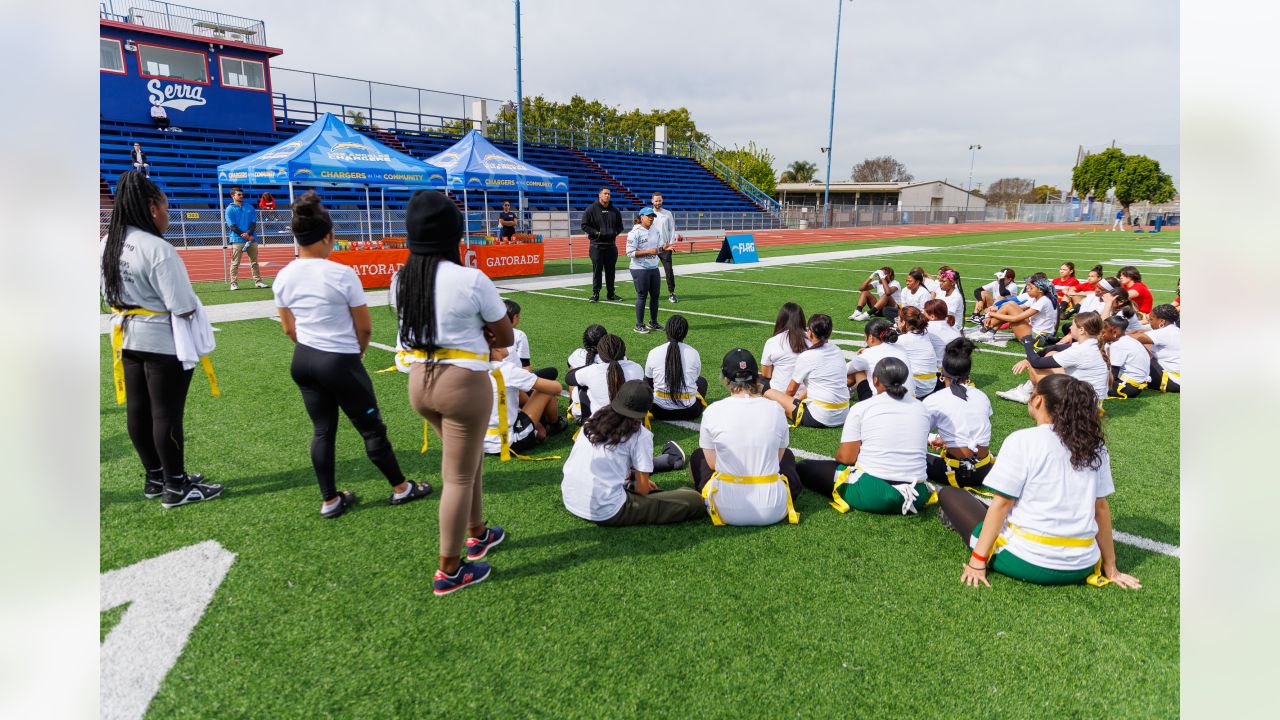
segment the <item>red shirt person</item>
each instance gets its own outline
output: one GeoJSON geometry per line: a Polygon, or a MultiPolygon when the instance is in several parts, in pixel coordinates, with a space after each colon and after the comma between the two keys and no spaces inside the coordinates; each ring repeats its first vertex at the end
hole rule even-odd
{"type": "Polygon", "coordinates": [[[1139,313],[1145,315],[1150,313],[1153,305],[1153,299],[1151,291],[1142,281],[1141,273],[1134,266],[1125,266],[1117,274],[1122,286],[1128,293],[1139,313]]]}

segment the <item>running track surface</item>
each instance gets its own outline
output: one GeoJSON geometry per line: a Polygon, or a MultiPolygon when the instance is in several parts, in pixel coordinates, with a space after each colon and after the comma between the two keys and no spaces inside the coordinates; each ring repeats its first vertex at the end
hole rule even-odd
{"type": "MultiPolygon", "coordinates": [[[[741,231],[753,234],[756,244],[762,246],[852,241],[884,240],[937,236],[967,233],[1036,230],[1092,230],[1103,226],[1068,224],[1001,222],[942,225],[881,226],[826,229],[741,231]]],[[[192,281],[224,281],[225,267],[229,267],[230,250],[222,248],[190,248],[178,250],[192,281]]],[[[259,255],[262,275],[273,278],[294,256],[292,245],[274,245],[260,248],[259,255]]],[[[564,237],[544,240],[545,260],[566,259],[570,257],[570,241],[564,237]]],[[[573,239],[573,257],[585,260],[587,256],[587,239],[579,235],[573,239]]],[[[240,270],[240,280],[252,282],[247,258],[243,257],[240,270]]],[[[617,238],[619,254],[625,251],[625,234],[617,238]]],[[[703,239],[697,246],[700,250],[712,249],[712,244],[703,239]]],[[[685,244],[676,247],[689,247],[685,244]]]]}

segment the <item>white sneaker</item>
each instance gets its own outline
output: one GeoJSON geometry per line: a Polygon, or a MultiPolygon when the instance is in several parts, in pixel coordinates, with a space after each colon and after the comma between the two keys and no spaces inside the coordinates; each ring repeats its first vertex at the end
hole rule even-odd
{"type": "Polygon", "coordinates": [[[229,286],[229,290],[234,291],[239,290],[238,283],[234,281],[232,282],[231,282],[229,286]]]}
{"type": "Polygon", "coordinates": [[[994,333],[989,336],[985,336],[977,340],[978,341],[994,347],[1003,348],[1007,346],[1007,340],[1000,339],[996,339],[994,333]]]}
{"type": "Polygon", "coordinates": [[[260,280],[255,282],[255,288],[266,288],[269,286],[260,280]]]}
{"type": "Polygon", "coordinates": [[[860,321],[864,321],[869,320],[871,316],[868,312],[859,310],[855,310],[855,312],[850,316],[849,320],[860,321]]]}
{"type": "Polygon", "coordinates": [[[1025,404],[1029,403],[1032,394],[1031,383],[1032,382],[1028,381],[1023,384],[1005,391],[1000,391],[996,393],[998,397],[1008,400],[1025,404]]]}

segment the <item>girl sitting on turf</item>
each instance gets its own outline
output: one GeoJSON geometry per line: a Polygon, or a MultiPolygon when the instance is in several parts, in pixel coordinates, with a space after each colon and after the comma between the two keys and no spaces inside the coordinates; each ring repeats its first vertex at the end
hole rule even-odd
{"type": "MultiPolygon", "coordinates": [[[[574,351],[567,359],[567,366],[570,373],[575,370],[601,362],[598,353],[597,345],[609,332],[600,324],[590,324],[584,331],[583,335],[582,346],[574,351]]],[[[581,389],[573,385],[566,376],[571,402],[569,416],[581,422],[585,417],[582,411],[581,398],[585,396],[581,389]]]]}
{"type": "Polygon", "coordinates": [[[875,368],[872,381],[877,389],[876,396],[855,405],[846,418],[841,436],[841,442],[834,461],[801,460],[796,466],[804,487],[831,499],[833,507],[846,513],[851,507],[862,511],[883,514],[915,514],[926,506],[930,495],[927,485],[923,485],[926,475],[926,445],[930,427],[930,417],[923,404],[908,393],[909,372],[906,364],[897,358],[884,358],[875,368]]]}
{"type": "Polygon", "coordinates": [[[1147,285],[1143,283],[1141,274],[1135,266],[1125,266],[1119,270],[1117,274],[1121,284],[1141,315],[1145,316],[1151,312],[1153,305],[1153,296],[1147,285]]]}
{"type": "Polygon", "coordinates": [[[859,287],[859,295],[855,311],[849,316],[849,320],[864,321],[875,315],[892,318],[896,317],[897,309],[901,303],[901,285],[896,281],[893,268],[886,266],[871,274],[859,287]],[[863,307],[868,307],[870,311],[864,312],[863,307]],[[873,292],[877,295],[876,299],[872,299],[873,292]]]}
{"type": "Polygon", "coordinates": [[[652,412],[654,419],[688,420],[695,419],[701,416],[706,405],[707,379],[701,376],[701,362],[699,352],[683,342],[688,333],[688,321],[679,314],[668,317],[665,327],[668,344],[658,346],[649,352],[644,367],[644,377],[653,389],[654,397],[652,412]]]}
{"type": "Polygon", "coordinates": [[[1136,398],[1147,385],[1150,380],[1151,357],[1142,343],[1127,333],[1128,321],[1123,315],[1112,315],[1105,320],[1102,341],[1106,343],[1109,360],[1111,364],[1113,383],[1109,386],[1108,397],[1122,399],[1136,398]]]}
{"type": "Polygon", "coordinates": [[[690,458],[689,465],[695,489],[701,491],[714,525],[770,525],[786,519],[793,524],[800,520],[792,502],[801,489],[794,456],[789,449],[789,430],[786,417],[777,404],[759,395],[756,362],[749,351],[739,348],[728,352],[722,361],[721,376],[730,396],[709,406],[702,417],[698,448],[690,458]]]}
{"type": "Polygon", "coordinates": [[[807,325],[804,312],[797,303],[787,302],[779,309],[774,327],[774,335],[765,342],[760,361],[761,365],[759,375],[769,381],[768,388],[785,393],[794,373],[795,366],[800,354],[808,349],[807,325]]]}
{"type": "MultiPolygon", "coordinates": [[[[956,338],[962,337],[957,328],[949,323],[948,309],[944,301],[940,299],[935,299],[926,303],[925,314],[928,319],[926,336],[934,350],[935,366],[941,370],[946,346],[956,338]]],[[[943,380],[940,374],[934,388],[935,392],[943,388],[943,380]]]]}
{"type": "Polygon", "coordinates": [[[1098,408],[1107,396],[1111,383],[1110,360],[1105,346],[1099,342],[1103,326],[1102,316],[1093,312],[1076,314],[1070,329],[1071,344],[1057,345],[1046,349],[1042,357],[1030,336],[1024,336],[1022,341],[1027,358],[1013,365],[1013,374],[1020,374],[1026,370],[1029,378],[1024,384],[1009,390],[996,393],[999,397],[1013,401],[1027,403],[1033,394],[1034,385],[1049,375],[1065,373],[1084,381],[1094,388],[1098,408]]]}
{"type": "Polygon", "coordinates": [[[905,353],[908,365],[912,375],[913,395],[917,398],[923,398],[933,392],[938,378],[938,363],[933,344],[927,336],[928,320],[921,310],[913,306],[906,306],[900,311],[897,323],[897,327],[899,335],[895,344],[905,353]]]}
{"type": "Polygon", "coordinates": [[[1106,498],[1115,492],[1109,459],[1092,389],[1087,383],[1064,375],[1051,375],[1038,384],[1027,409],[1037,426],[1010,433],[1001,447],[1000,460],[983,484],[996,493],[989,508],[968,492],[952,487],[939,488],[939,520],[960,534],[971,551],[960,580],[969,586],[988,585],[988,570],[1040,585],[1065,585],[1086,581],[1097,586],[1111,582],[1123,588],[1140,589],[1138,579],[1118,571],[1113,543],[1111,513],[1106,498]]]}
{"type": "Polygon", "coordinates": [[[963,327],[965,303],[962,289],[960,287],[960,278],[957,272],[944,265],[938,271],[938,290],[932,295],[937,299],[945,303],[947,310],[946,322],[957,328],[963,327]]]}
{"type": "Polygon", "coordinates": [[[571,371],[566,378],[566,384],[582,388],[581,406],[582,418],[590,418],[594,410],[608,405],[620,386],[627,380],[644,380],[644,370],[640,365],[626,358],[626,347],[624,341],[616,335],[607,335],[595,345],[599,361],[571,371]]]}
{"type": "Polygon", "coordinates": [[[882,318],[876,318],[868,322],[864,331],[866,345],[849,361],[845,368],[847,382],[855,388],[857,399],[861,401],[869,399],[875,395],[877,391],[872,381],[877,365],[888,357],[894,357],[907,364],[907,355],[897,344],[900,335],[892,323],[882,318]]]}
{"type": "Polygon", "coordinates": [[[917,268],[910,271],[906,277],[906,287],[901,290],[900,295],[901,299],[899,304],[900,308],[913,307],[922,310],[925,302],[932,298],[932,294],[925,286],[925,275],[921,269],[917,268]]]}
{"type": "Polygon", "coordinates": [[[535,371],[531,369],[531,351],[528,336],[518,328],[521,320],[522,309],[518,302],[508,299],[503,300],[516,339],[514,343],[508,350],[509,359],[538,377],[554,381],[558,379],[558,371],[552,367],[543,368],[535,371]]]}
{"type": "Polygon", "coordinates": [[[517,365],[508,348],[494,348],[490,352],[490,366],[502,375],[507,410],[505,414],[506,432],[504,437],[499,409],[497,377],[491,374],[490,381],[494,399],[483,451],[489,455],[502,455],[504,448],[519,454],[528,452],[533,446],[544,441],[550,435],[563,431],[569,424],[558,414],[558,396],[563,389],[559,382],[540,377],[517,365]]]}
{"type": "Polygon", "coordinates": [[[766,397],[780,404],[793,425],[817,428],[832,428],[840,426],[848,412],[850,396],[847,384],[843,351],[829,340],[832,330],[832,320],[829,315],[815,314],[809,318],[808,335],[811,347],[799,356],[794,374],[785,393],[771,389],[764,392],[766,397]],[[802,383],[806,389],[800,391],[802,383]]]}
{"type": "Polygon", "coordinates": [[[1059,270],[1059,276],[1053,279],[1052,283],[1057,290],[1058,296],[1060,300],[1066,300],[1073,290],[1079,286],[1080,282],[1076,277],[1075,264],[1069,261],[1061,264],[1059,270]]]}
{"type": "Polygon", "coordinates": [[[995,274],[996,280],[975,289],[974,296],[976,303],[974,312],[969,319],[972,323],[982,323],[984,311],[994,305],[998,299],[1017,296],[1019,290],[1014,269],[1006,267],[995,274]]]}
{"type": "Polygon", "coordinates": [[[1180,393],[1181,346],[1180,323],[1180,315],[1174,306],[1166,304],[1154,307],[1150,317],[1151,329],[1129,333],[1144,345],[1149,346],[1152,354],[1150,369],[1152,379],[1158,382],[1157,388],[1162,392],[1180,393]]]}
{"type": "Polygon", "coordinates": [[[683,468],[683,455],[672,442],[660,456],[653,456],[653,433],[642,424],[651,406],[651,390],[643,381],[633,380],[621,384],[612,400],[601,406],[590,416],[575,439],[569,458],[565,461],[561,488],[564,507],[573,515],[601,526],[618,526],[674,523],[705,517],[707,512],[701,493],[691,488],[685,487],[663,492],[650,479],[650,473],[683,468]]]}
{"type": "Polygon", "coordinates": [[[980,486],[995,461],[989,450],[993,409],[985,393],[970,384],[974,343],[966,338],[957,338],[946,347],[941,373],[946,389],[933,394],[924,400],[924,406],[930,415],[932,427],[937,428],[938,436],[930,439],[929,446],[939,451],[939,456],[927,455],[927,477],[934,484],[965,488],[980,486]]]}
{"type": "Polygon", "coordinates": [[[1129,332],[1145,329],[1135,304],[1123,287],[1113,286],[1112,290],[1104,294],[1099,314],[1105,319],[1114,315],[1122,315],[1127,320],[1129,332]]]}
{"type": "Polygon", "coordinates": [[[1040,351],[1054,343],[1057,320],[1057,303],[1056,290],[1041,272],[1030,277],[1025,289],[1027,297],[1025,304],[1010,301],[988,311],[984,324],[985,330],[970,337],[976,341],[1003,346],[1004,341],[995,341],[995,330],[1003,323],[1008,323],[1015,338],[1020,341],[1029,336],[1036,350],[1040,351]]]}

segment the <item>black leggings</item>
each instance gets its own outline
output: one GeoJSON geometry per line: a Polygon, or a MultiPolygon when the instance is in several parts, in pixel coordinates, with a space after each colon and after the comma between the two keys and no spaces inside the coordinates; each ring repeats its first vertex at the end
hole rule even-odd
{"type": "Polygon", "coordinates": [[[799,479],[804,488],[808,489],[826,498],[831,498],[835,485],[834,478],[839,464],[833,460],[804,460],[796,465],[799,479]]]}
{"type": "MultiPolygon", "coordinates": [[[[689,466],[694,488],[700,492],[710,479],[713,472],[706,460],[704,450],[700,447],[690,456],[689,466]]],[[[798,497],[803,487],[797,470],[797,463],[791,450],[786,448],[780,461],[779,471],[787,478],[788,484],[793,501],[798,497]]]]}
{"type": "Polygon", "coordinates": [[[1171,376],[1168,378],[1164,388],[1161,390],[1161,384],[1165,371],[1154,355],[1152,353],[1150,365],[1150,373],[1151,377],[1150,386],[1167,393],[1180,393],[1180,385],[1179,381],[1171,376]]]}
{"type": "Polygon", "coordinates": [[[122,353],[126,400],[127,427],[130,438],[146,471],[161,469],[166,478],[177,479],[185,474],[183,420],[186,399],[194,370],[184,370],[178,356],[129,350],[122,353]]]}
{"type": "Polygon", "coordinates": [[[938,488],[939,511],[944,513],[951,526],[960,536],[967,547],[974,530],[984,519],[987,511],[987,506],[967,491],[948,486],[938,488]]]}
{"type": "Polygon", "coordinates": [[[657,325],[657,318],[661,280],[661,271],[657,268],[650,269],[630,269],[637,296],[635,302],[636,324],[643,324],[646,299],[649,305],[650,321],[657,325]]]}
{"type": "Polygon", "coordinates": [[[366,453],[393,487],[405,481],[381,418],[372,384],[358,354],[346,354],[321,351],[298,343],[291,363],[291,375],[300,390],[314,429],[310,453],[324,501],[337,497],[335,478],[335,443],[339,407],[364,438],[366,453]]]}
{"type": "MultiPolygon", "coordinates": [[[[994,466],[994,463],[989,463],[980,468],[969,469],[963,464],[955,470],[955,481],[961,487],[977,487],[982,485],[985,478],[994,466]]],[[[928,480],[936,485],[950,485],[946,474],[951,469],[940,456],[930,454],[926,456],[926,476],[928,480]]]]}
{"type": "MultiPolygon", "coordinates": [[[[701,417],[705,408],[702,400],[696,398],[692,405],[685,408],[673,409],[665,409],[655,403],[651,407],[651,413],[655,419],[664,420],[691,420],[701,417]]],[[[696,381],[696,388],[699,395],[704,399],[709,385],[705,377],[699,377],[696,381]]]]}
{"type": "Polygon", "coordinates": [[[675,278],[673,270],[673,251],[668,251],[657,254],[664,272],[668,292],[671,296],[675,294],[675,278]]]}

